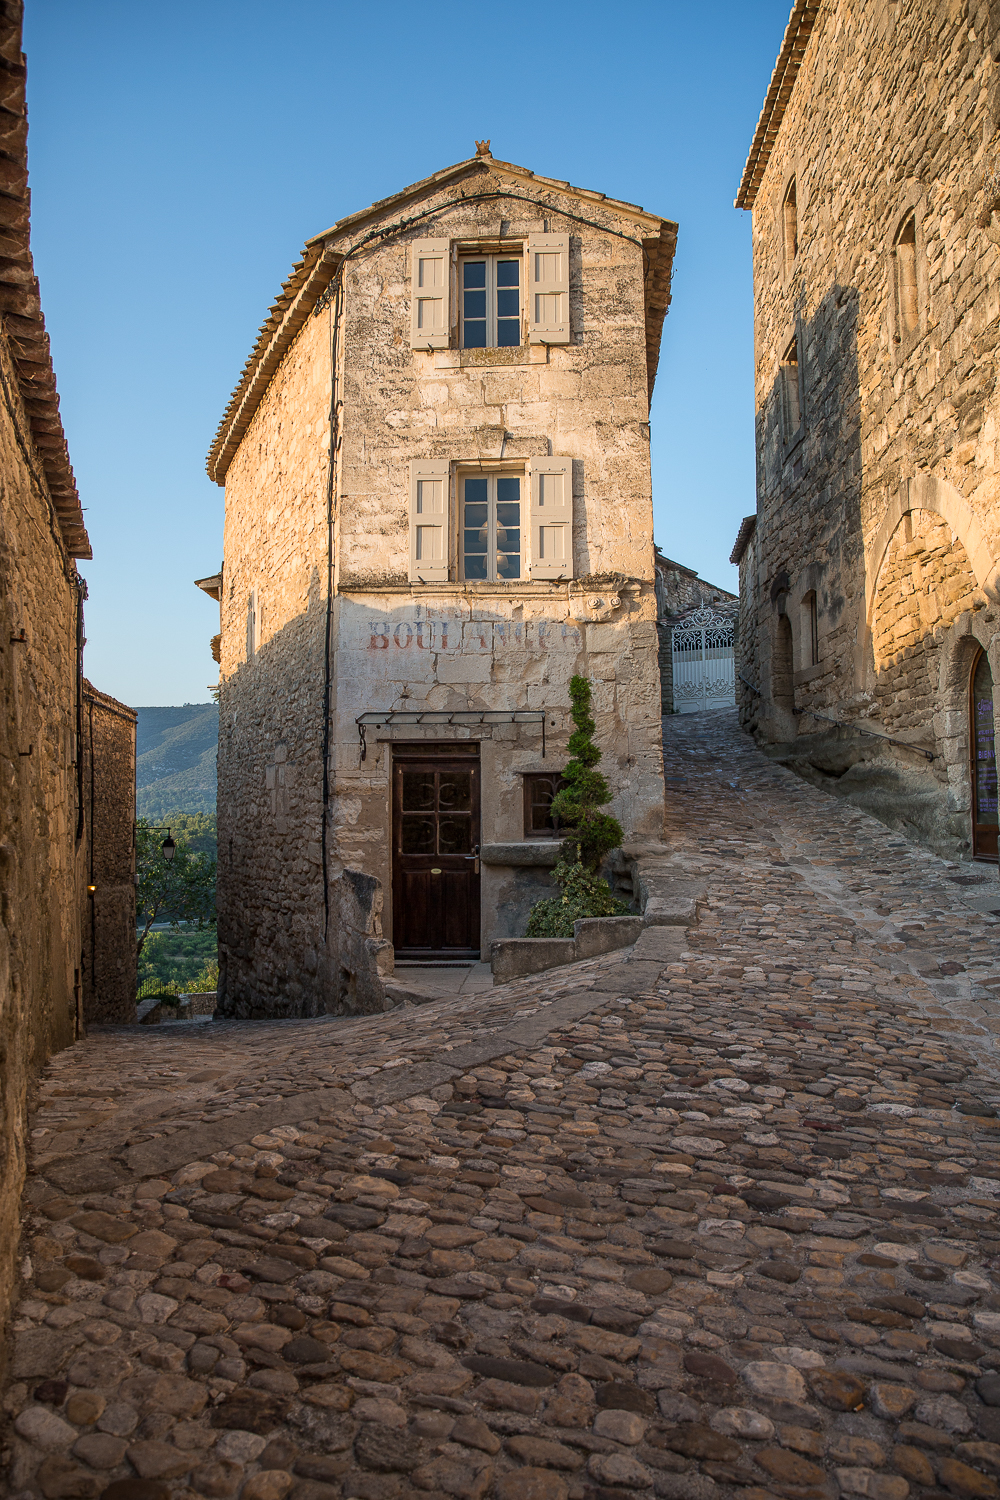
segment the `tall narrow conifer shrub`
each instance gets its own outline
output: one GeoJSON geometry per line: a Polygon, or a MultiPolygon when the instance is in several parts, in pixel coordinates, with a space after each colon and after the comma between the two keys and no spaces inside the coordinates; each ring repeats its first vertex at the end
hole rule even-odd
{"type": "Polygon", "coordinates": [[[570,681],[571,713],[575,728],[567,746],[572,757],[563,774],[563,786],[552,801],[551,812],[567,830],[552,877],[563,894],[535,904],[528,918],[527,936],[573,937],[574,921],[589,917],[624,915],[629,911],[628,904],[613,895],[607,883],[596,875],[605,856],[621,844],[624,832],[616,819],[600,810],[612,795],[605,777],[596,769],[602,755],[593,738],[596,725],[590,713],[592,693],[590,680],[576,675],[570,681]]]}

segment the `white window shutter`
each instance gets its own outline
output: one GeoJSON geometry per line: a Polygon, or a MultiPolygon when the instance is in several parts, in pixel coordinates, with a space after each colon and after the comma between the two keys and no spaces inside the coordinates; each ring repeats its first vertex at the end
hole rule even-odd
{"type": "Polygon", "coordinates": [[[530,491],[530,574],[531,580],[573,578],[573,548],[572,459],[564,457],[530,459],[528,463],[530,491]]]}
{"type": "Polygon", "coordinates": [[[410,464],[410,544],[409,577],[411,582],[447,582],[449,574],[449,515],[450,465],[448,460],[413,460],[410,464]]]}
{"type": "Polygon", "coordinates": [[[415,349],[448,348],[450,339],[450,242],[446,239],[417,240],[412,246],[411,293],[411,347],[415,349]]]}
{"type": "Polygon", "coordinates": [[[569,236],[529,236],[528,245],[529,343],[564,344],[570,343],[569,300],[569,236]]]}

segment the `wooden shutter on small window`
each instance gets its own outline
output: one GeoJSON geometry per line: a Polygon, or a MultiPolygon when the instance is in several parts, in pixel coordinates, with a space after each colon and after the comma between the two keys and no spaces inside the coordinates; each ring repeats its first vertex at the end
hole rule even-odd
{"type": "Polygon", "coordinates": [[[417,240],[412,246],[411,297],[411,349],[448,348],[450,335],[449,301],[450,281],[450,243],[448,239],[417,240]]]}
{"type": "Polygon", "coordinates": [[[563,457],[531,459],[528,466],[530,490],[530,578],[535,579],[573,578],[572,499],[572,459],[563,457]]]}
{"type": "Polygon", "coordinates": [[[569,236],[531,236],[528,241],[529,343],[566,344],[570,343],[569,298],[569,236]]]}
{"type": "Polygon", "coordinates": [[[448,460],[413,460],[410,465],[410,548],[409,577],[411,582],[447,582],[449,565],[449,513],[450,465],[448,460]]]}

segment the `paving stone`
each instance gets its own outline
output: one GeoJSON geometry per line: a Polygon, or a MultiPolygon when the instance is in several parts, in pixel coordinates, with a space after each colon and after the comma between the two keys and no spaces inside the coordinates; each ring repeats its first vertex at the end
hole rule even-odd
{"type": "Polygon", "coordinates": [[[165,1500],[171,1487],[226,1499],[259,1484],[304,1500],[401,1500],[403,1493],[564,1500],[653,1491],[669,1500],[710,1500],[736,1486],[751,1500],[849,1495],[905,1500],[904,1486],[993,1497],[1000,1438],[1000,1314],[990,1305],[998,1256],[997,999],[977,979],[1000,972],[998,924],[964,904],[949,864],[896,838],[859,810],[793,780],[734,731],[725,713],[667,720],[665,756],[687,791],[668,811],[660,877],[701,883],[696,917],[631,963],[618,953],[495,988],[383,1016],[226,1024],[96,1034],[51,1060],[34,1124],[85,1114],[98,1085],[115,1099],[104,1124],[79,1130],[89,1155],[49,1163],[39,1148],[25,1205],[35,1267],[19,1308],[10,1415],[46,1412],[55,1448],[18,1435],[33,1493],[165,1500]],[[192,1477],[115,1479],[109,1463],[123,1446],[189,1466],[192,1477]]]}

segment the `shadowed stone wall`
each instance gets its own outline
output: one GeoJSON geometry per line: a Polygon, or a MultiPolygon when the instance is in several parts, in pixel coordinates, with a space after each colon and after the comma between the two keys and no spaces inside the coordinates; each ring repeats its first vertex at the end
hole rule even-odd
{"type": "Polygon", "coordinates": [[[136,711],[83,682],[83,726],[84,808],[87,848],[87,886],[95,889],[85,895],[82,929],[83,949],[82,961],[83,1017],[85,1024],[120,1023],[135,1021],[137,980],[134,857],[136,711]]]}
{"type": "MultiPolygon", "coordinates": [[[[784,115],[769,117],[773,140],[758,187],[741,187],[741,201],[753,207],[757,429],[757,530],[741,561],[740,671],[756,689],[737,681],[742,724],[802,774],[954,858],[970,854],[968,687],[972,639],[989,650],[995,682],[1000,674],[996,573],[1000,553],[994,353],[1000,334],[1000,202],[991,174],[1000,160],[997,8],[978,1],[918,0],[910,4],[834,1],[820,5],[784,115]],[[860,735],[861,728],[925,748],[934,758],[860,735]],[[783,662],[791,639],[791,688],[783,662]]],[[[801,3],[793,13],[790,34],[808,12],[801,3]]]]}

